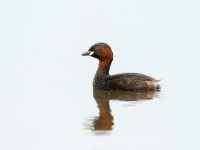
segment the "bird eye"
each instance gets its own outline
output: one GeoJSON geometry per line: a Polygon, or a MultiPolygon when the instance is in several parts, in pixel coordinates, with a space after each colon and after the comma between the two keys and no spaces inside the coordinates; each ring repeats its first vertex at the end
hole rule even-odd
{"type": "Polygon", "coordinates": [[[94,52],[97,52],[99,50],[96,48],[94,48],[94,52]]]}

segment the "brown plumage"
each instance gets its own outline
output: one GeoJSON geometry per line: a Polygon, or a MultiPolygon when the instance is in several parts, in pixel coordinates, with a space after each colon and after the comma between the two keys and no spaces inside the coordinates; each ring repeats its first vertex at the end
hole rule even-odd
{"type": "Polygon", "coordinates": [[[125,73],[121,74],[109,75],[109,71],[113,58],[113,54],[111,49],[109,45],[105,43],[97,43],[90,47],[90,49],[86,52],[81,55],[86,56],[90,56],[98,59],[99,61],[99,65],[93,80],[93,86],[95,89],[110,90],[116,90],[135,91],[158,91],[160,90],[160,86],[158,85],[158,81],[151,77],[138,73],[125,73]]]}

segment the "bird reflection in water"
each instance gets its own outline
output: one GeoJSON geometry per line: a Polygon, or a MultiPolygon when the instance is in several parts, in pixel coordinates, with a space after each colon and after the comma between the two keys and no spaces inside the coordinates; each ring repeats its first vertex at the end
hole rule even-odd
{"type": "Polygon", "coordinates": [[[114,117],[112,116],[110,107],[109,102],[111,100],[130,101],[147,100],[151,100],[158,95],[158,92],[154,91],[142,92],[124,91],[117,91],[99,90],[93,89],[93,96],[97,103],[99,111],[99,116],[94,118],[92,122],[92,129],[96,131],[107,131],[112,130],[114,123],[114,117]]]}

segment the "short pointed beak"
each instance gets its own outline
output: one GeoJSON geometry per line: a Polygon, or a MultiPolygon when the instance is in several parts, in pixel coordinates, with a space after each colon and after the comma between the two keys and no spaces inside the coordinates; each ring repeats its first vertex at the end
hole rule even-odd
{"type": "Polygon", "coordinates": [[[90,56],[95,52],[91,51],[87,51],[87,52],[82,53],[82,56],[90,56]]]}

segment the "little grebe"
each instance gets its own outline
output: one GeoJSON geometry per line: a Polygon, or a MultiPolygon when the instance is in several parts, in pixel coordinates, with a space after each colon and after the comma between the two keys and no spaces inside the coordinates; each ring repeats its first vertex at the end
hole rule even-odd
{"type": "Polygon", "coordinates": [[[104,43],[97,43],[90,47],[90,49],[86,52],[81,55],[84,56],[91,56],[98,59],[99,61],[99,65],[93,80],[93,88],[103,90],[115,90],[134,91],[158,91],[160,90],[160,86],[158,85],[158,81],[151,77],[138,73],[127,73],[121,74],[109,75],[109,71],[113,58],[113,54],[111,48],[108,44],[104,43]]]}

